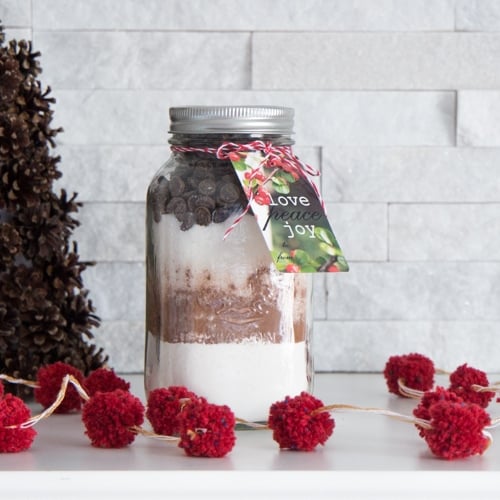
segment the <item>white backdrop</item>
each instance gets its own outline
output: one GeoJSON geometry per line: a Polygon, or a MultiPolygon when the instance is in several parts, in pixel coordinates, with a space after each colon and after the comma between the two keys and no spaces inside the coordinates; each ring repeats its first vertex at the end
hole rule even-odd
{"type": "Polygon", "coordinates": [[[486,0],[0,0],[0,14],[8,38],[30,38],[41,52],[42,84],[51,86],[56,101],[55,124],[64,126],[56,153],[62,155],[60,187],[77,192],[85,205],[77,217],[82,224],[75,234],[82,258],[96,260],[98,265],[86,271],[83,278],[103,324],[95,333],[98,344],[106,347],[112,367],[125,373],[142,371],[144,335],[144,202],[147,182],[167,156],[168,107],[187,104],[279,104],[296,108],[296,151],[301,158],[322,170],[322,190],[328,206],[331,222],[351,268],[350,272],[315,279],[315,355],[317,371],[380,371],[391,354],[416,351],[429,355],[443,369],[453,369],[463,361],[487,371],[500,371],[500,1],[486,0]]]}

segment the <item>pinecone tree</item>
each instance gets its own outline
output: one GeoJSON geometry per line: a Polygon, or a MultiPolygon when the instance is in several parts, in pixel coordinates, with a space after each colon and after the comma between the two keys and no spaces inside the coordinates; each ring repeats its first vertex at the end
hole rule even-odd
{"type": "MultiPolygon", "coordinates": [[[[0,373],[35,381],[39,367],[58,361],[64,361],[82,370],[85,374],[106,364],[107,356],[91,342],[91,328],[101,325],[80,275],[93,262],[80,262],[76,243],[69,244],[72,232],[79,223],[73,216],[82,204],[75,201],[77,195],[69,196],[63,189],[59,195],[53,191],[53,182],[62,175],[58,168],[60,157],[53,155],[54,139],[62,129],[51,128],[53,113],[50,107],[55,101],[50,95],[50,86],[45,91],[36,77],[42,72],[38,61],[41,53],[33,52],[31,42],[22,40],[6,42],[0,24],[0,373]]],[[[6,388],[16,391],[22,397],[32,397],[32,390],[10,385],[6,388]]]]}

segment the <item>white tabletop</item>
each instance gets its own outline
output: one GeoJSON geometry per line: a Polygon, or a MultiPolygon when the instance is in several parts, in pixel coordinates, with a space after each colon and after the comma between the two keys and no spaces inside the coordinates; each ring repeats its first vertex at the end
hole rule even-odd
{"type": "MultiPolygon", "coordinates": [[[[340,498],[379,498],[419,498],[425,492],[426,498],[446,498],[450,497],[483,499],[500,497],[500,442],[495,441],[483,455],[455,461],[446,461],[433,456],[413,425],[376,414],[344,412],[334,414],[335,431],[326,444],[311,452],[280,451],[270,431],[238,430],[236,445],[226,457],[214,459],[188,457],[176,444],[139,436],[125,449],[100,449],[92,447],[84,432],[80,414],[53,415],[35,425],[38,434],[30,450],[19,453],[0,455],[0,483],[3,498],[138,498],[209,498],[211,494],[217,498],[255,498],[268,493],[276,498],[331,498],[332,493],[341,494],[340,498]]],[[[316,374],[314,394],[326,404],[339,403],[382,408],[409,415],[417,402],[389,394],[382,374],[337,374],[316,374]]],[[[131,391],[145,402],[141,375],[123,376],[132,383],[131,391]]],[[[500,415],[500,405],[492,401],[488,410],[493,418],[500,415]]],[[[447,385],[447,380],[438,378],[438,385],[447,385]]],[[[492,430],[493,437],[500,432],[500,428],[492,430]]]]}

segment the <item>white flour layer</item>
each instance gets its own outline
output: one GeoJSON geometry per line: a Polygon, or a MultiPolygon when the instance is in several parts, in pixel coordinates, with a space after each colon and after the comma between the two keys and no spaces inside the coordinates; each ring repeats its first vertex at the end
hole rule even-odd
{"type": "Polygon", "coordinates": [[[226,343],[222,344],[172,343],[160,342],[160,362],[161,370],[151,373],[148,391],[156,387],[183,386],[205,398],[211,403],[230,406],[236,417],[252,421],[266,421],[272,403],[283,400],[287,396],[296,396],[302,391],[310,390],[307,373],[307,351],[305,342],[274,344],[276,343],[226,343]]]}
{"type": "Polygon", "coordinates": [[[162,215],[161,221],[155,228],[153,239],[160,281],[168,281],[170,288],[196,287],[205,281],[209,274],[212,286],[227,286],[229,279],[241,291],[245,290],[248,276],[261,267],[273,268],[271,256],[254,217],[245,215],[224,241],[224,234],[234,221],[233,216],[222,223],[205,226],[195,225],[187,231],[181,231],[177,219],[171,214],[162,215]]]}

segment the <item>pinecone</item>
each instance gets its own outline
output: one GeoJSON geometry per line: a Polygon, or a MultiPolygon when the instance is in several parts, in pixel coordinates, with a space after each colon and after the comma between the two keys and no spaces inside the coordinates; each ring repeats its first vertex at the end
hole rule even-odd
{"type": "Polygon", "coordinates": [[[8,54],[4,49],[0,49],[0,108],[7,107],[14,101],[18,93],[19,86],[23,80],[23,76],[19,68],[19,63],[11,57],[8,54]]]}
{"type": "Polygon", "coordinates": [[[7,304],[3,303],[0,303],[0,351],[2,351],[8,347],[10,339],[15,334],[20,322],[19,313],[12,308],[9,308],[7,304]]]}
{"type": "MultiPolygon", "coordinates": [[[[4,162],[7,158],[15,160],[22,157],[25,153],[24,149],[30,145],[30,131],[24,116],[11,113],[0,114],[0,162],[4,162]]],[[[5,185],[6,181],[3,177],[6,174],[2,173],[2,181],[5,185]]],[[[14,193],[17,189],[11,187],[14,193]]]]}
{"type": "Polygon", "coordinates": [[[25,78],[29,76],[36,77],[42,72],[38,59],[41,55],[41,52],[32,52],[32,45],[31,41],[21,40],[19,41],[13,40],[9,42],[8,52],[10,56],[18,61],[20,70],[25,78]]]}
{"type": "Polygon", "coordinates": [[[13,263],[15,257],[20,251],[22,242],[18,232],[14,226],[10,223],[7,222],[0,224],[0,259],[2,263],[0,269],[3,269],[7,265],[13,263]]]}
{"type": "MultiPolygon", "coordinates": [[[[76,194],[70,197],[64,190],[58,195],[53,192],[53,181],[62,176],[57,166],[61,158],[51,155],[55,137],[62,129],[51,128],[53,113],[51,106],[55,101],[36,79],[41,70],[38,60],[40,53],[32,51],[31,42],[10,42],[6,48],[0,39],[0,371],[15,377],[34,380],[40,367],[58,361],[64,361],[80,369],[85,375],[108,362],[104,352],[89,342],[93,337],[91,330],[101,323],[83,286],[82,273],[93,262],[80,262],[76,242],[70,247],[70,237],[79,223],[73,216],[82,205],[76,201],[76,194]]],[[[25,399],[32,395],[32,390],[23,386],[6,387],[25,399]]]]}

